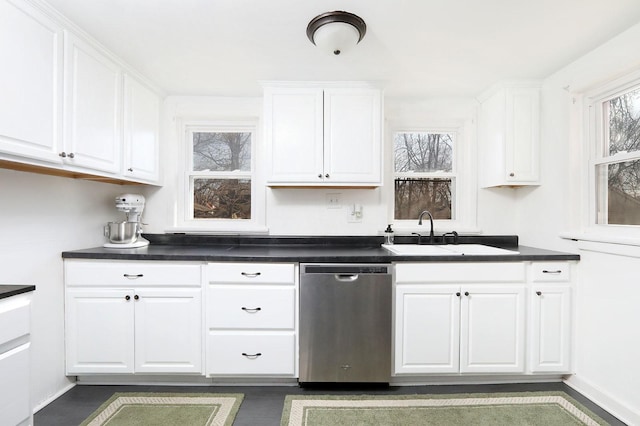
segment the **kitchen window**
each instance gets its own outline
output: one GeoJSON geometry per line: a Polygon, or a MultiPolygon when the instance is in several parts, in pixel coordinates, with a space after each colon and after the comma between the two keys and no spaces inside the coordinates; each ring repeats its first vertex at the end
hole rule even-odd
{"type": "Polygon", "coordinates": [[[456,143],[456,132],[426,131],[398,131],[393,134],[394,200],[394,220],[416,220],[420,212],[424,210],[430,211],[436,220],[450,220],[455,219],[456,169],[456,143]]]}
{"type": "Polygon", "coordinates": [[[618,88],[596,98],[590,105],[592,128],[595,149],[593,153],[591,167],[594,185],[593,192],[595,197],[594,210],[596,225],[640,225],[640,81],[637,80],[631,84],[618,88]]]}
{"type": "Polygon", "coordinates": [[[184,223],[190,226],[215,230],[236,230],[249,227],[255,223],[256,208],[255,185],[255,165],[256,125],[252,123],[214,123],[188,124],[184,126],[186,160],[183,186],[184,190],[184,223]]]}

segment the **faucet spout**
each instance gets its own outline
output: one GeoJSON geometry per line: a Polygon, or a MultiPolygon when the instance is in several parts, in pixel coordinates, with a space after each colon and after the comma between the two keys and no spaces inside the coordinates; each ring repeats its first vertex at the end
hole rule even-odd
{"type": "Polygon", "coordinates": [[[428,211],[426,210],[422,212],[421,212],[418,219],[418,225],[422,225],[423,216],[428,215],[430,222],[430,227],[429,242],[432,243],[434,242],[434,235],[433,218],[432,214],[428,211]]]}

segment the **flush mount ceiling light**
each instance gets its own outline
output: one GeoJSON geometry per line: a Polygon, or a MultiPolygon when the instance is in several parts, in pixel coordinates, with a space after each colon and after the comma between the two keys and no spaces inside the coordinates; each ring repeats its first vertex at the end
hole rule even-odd
{"type": "Polygon", "coordinates": [[[311,42],[323,50],[339,55],[358,44],[363,38],[366,32],[366,25],[363,19],[351,13],[343,11],[334,11],[319,15],[312,19],[308,25],[307,30],[307,35],[311,42]]]}

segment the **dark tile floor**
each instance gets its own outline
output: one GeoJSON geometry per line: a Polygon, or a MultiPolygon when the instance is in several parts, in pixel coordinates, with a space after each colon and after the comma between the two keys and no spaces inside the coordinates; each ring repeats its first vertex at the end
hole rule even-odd
{"type": "Polygon", "coordinates": [[[612,425],[626,425],[621,422],[577,392],[562,383],[538,383],[531,384],[419,386],[410,386],[390,387],[381,389],[336,387],[332,388],[302,388],[295,386],[223,386],[199,387],[151,386],[100,386],[80,385],[73,388],[37,413],[34,420],[35,426],[69,426],[78,425],[115,392],[124,392],[225,393],[243,393],[245,396],[233,426],[279,426],[285,396],[291,394],[334,394],[338,395],[355,394],[393,394],[397,395],[414,394],[441,394],[509,392],[544,391],[564,391],[604,419],[612,425]]]}

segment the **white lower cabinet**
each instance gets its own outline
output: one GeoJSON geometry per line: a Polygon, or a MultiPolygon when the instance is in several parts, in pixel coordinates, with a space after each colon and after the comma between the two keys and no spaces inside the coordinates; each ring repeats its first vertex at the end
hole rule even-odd
{"type": "Polygon", "coordinates": [[[395,374],[502,373],[523,373],[525,369],[525,270],[522,264],[425,264],[396,264],[395,317],[395,374]]]}
{"type": "Polygon", "coordinates": [[[0,300],[0,425],[15,425],[24,426],[33,424],[30,396],[30,309],[31,297],[29,293],[25,293],[0,300]]]}
{"type": "Polygon", "coordinates": [[[202,374],[202,303],[200,273],[201,265],[194,265],[149,262],[67,261],[65,263],[66,299],[65,317],[66,349],[66,367],[68,375],[95,374],[139,373],[202,374]],[[162,272],[167,277],[182,277],[183,281],[158,280],[155,284],[147,279],[162,272]],[[111,287],[102,282],[104,277],[112,276],[111,287]]]}
{"type": "Polygon", "coordinates": [[[532,267],[533,277],[530,295],[530,357],[529,362],[531,373],[568,373],[571,369],[570,357],[571,353],[571,285],[570,275],[571,265],[567,263],[534,263],[532,267]]]}
{"type": "Polygon", "coordinates": [[[207,318],[206,375],[211,376],[246,376],[297,377],[297,312],[298,300],[297,270],[294,264],[216,263],[210,263],[207,267],[207,318]]]}

